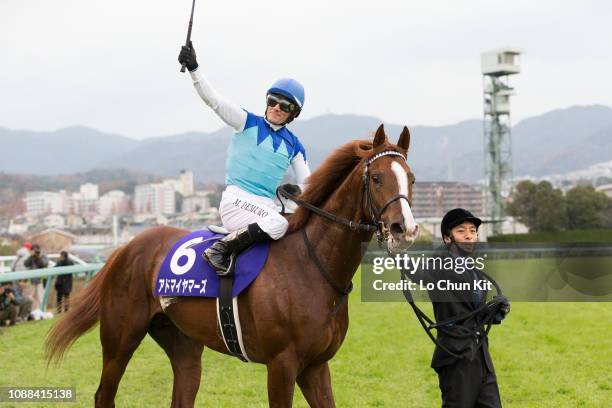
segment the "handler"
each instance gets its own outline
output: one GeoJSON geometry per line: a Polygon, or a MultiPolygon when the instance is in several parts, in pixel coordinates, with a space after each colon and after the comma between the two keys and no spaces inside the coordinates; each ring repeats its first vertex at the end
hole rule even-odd
{"type": "MultiPolygon", "coordinates": [[[[486,301],[487,292],[475,283],[486,279],[477,268],[462,268],[461,271],[440,269],[432,270],[419,270],[412,274],[404,274],[414,281],[436,282],[440,280],[461,284],[470,283],[469,290],[453,291],[430,290],[428,294],[432,301],[436,322],[444,322],[457,319],[438,330],[437,341],[430,366],[438,373],[443,408],[468,408],[472,407],[485,408],[502,407],[494,366],[489,351],[487,334],[484,328],[484,314],[492,311],[486,310],[465,319],[460,319],[483,306],[486,301]]],[[[465,209],[457,208],[448,212],[443,218],[441,225],[441,231],[446,253],[440,256],[452,257],[456,264],[466,265],[465,258],[471,256],[478,240],[478,229],[482,221],[465,209]]],[[[498,309],[493,311],[493,324],[499,324],[509,312],[510,305],[506,297],[500,296],[498,309]]]]}
{"type": "MultiPolygon", "coordinates": [[[[277,240],[287,232],[288,222],[279,212],[274,201],[276,190],[290,166],[293,170],[298,184],[302,185],[310,174],[304,147],[293,133],[285,126],[299,116],[304,104],[304,88],[298,81],[289,78],[279,79],[267,90],[265,117],[259,116],[235,106],[216,92],[199,69],[193,44],[182,47],[178,59],[189,71],[197,92],[206,104],[228,125],[235,131],[227,151],[225,189],[222,195],[219,210],[223,224],[231,233],[215,243],[204,252],[204,257],[221,276],[231,272],[231,261],[240,252],[254,243],[272,239],[277,240]]],[[[293,186],[288,192],[299,193],[300,187],[293,186]]]]}

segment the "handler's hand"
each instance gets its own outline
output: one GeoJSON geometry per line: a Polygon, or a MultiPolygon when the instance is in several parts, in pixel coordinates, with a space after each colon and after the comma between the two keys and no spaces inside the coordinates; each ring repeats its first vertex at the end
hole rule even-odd
{"type": "Polygon", "coordinates": [[[196,57],[196,53],[192,43],[190,40],[189,47],[182,45],[178,59],[179,63],[184,64],[190,72],[195,71],[198,67],[198,65],[196,57]]]}
{"type": "Polygon", "coordinates": [[[503,296],[495,296],[493,300],[497,301],[499,305],[493,323],[498,325],[509,314],[510,310],[510,302],[506,297],[502,295],[503,296]]]}

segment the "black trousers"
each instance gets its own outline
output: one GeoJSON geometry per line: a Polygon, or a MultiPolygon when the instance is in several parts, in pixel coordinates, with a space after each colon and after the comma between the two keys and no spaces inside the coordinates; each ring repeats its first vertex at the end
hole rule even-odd
{"type": "Polygon", "coordinates": [[[70,292],[65,292],[55,289],[57,290],[56,297],[56,303],[57,313],[61,313],[62,311],[67,312],[69,309],[69,304],[70,292]]]}
{"type": "Polygon", "coordinates": [[[497,382],[496,375],[488,370],[482,354],[478,353],[475,359],[471,361],[466,359],[462,359],[453,364],[435,369],[439,377],[439,383],[442,396],[442,408],[502,408],[501,401],[497,382]]]}

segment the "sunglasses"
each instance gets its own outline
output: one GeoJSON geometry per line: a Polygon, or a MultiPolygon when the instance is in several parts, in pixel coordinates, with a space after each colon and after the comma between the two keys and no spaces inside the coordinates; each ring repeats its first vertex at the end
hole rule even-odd
{"type": "Polygon", "coordinates": [[[296,111],[297,106],[293,103],[270,93],[267,97],[267,107],[274,107],[278,104],[280,109],[284,112],[288,113],[292,113],[296,111]]]}

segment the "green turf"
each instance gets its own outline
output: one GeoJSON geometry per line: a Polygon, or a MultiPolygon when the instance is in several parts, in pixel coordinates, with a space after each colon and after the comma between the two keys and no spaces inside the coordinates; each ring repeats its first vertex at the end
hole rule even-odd
{"type": "MultiPolygon", "coordinates": [[[[612,358],[612,303],[513,303],[511,314],[503,325],[493,328],[491,336],[491,350],[496,367],[504,407],[608,407],[612,405],[612,376],[610,369],[612,358]]],[[[331,364],[336,403],[340,407],[436,407],[440,405],[437,377],[429,365],[433,348],[406,303],[360,303],[359,278],[355,278],[356,289],[350,300],[351,322],[346,342],[331,364]]],[[[97,388],[101,369],[101,352],[97,329],[82,337],[69,352],[62,366],[46,369],[42,357],[42,341],[52,321],[24,323],[12,328],[3,328],[0,341],[2,367],[0,386],[71,386],[77,389],[77,403],[67,403],[62,406],[92,406],[94,392],[97,388]]],[[[265,366],[247,364],[206,349],[203,358],[203,372],[197,406],[218,407],[266,407],[267,403],[265,366]]],[[[136,352],[124,376],[117,397],[117,407],[169,407],[172,387],[172,373],[166,355],[148,336],[136,352]]],[[[296,389],[295,406],[307,406],[300,392],[296,389]]],[[[57,404],[18,404],[14,406],[61,406],[57,404]]],[[[11,405],[0,402],[0,407],[11,405]]]]}

